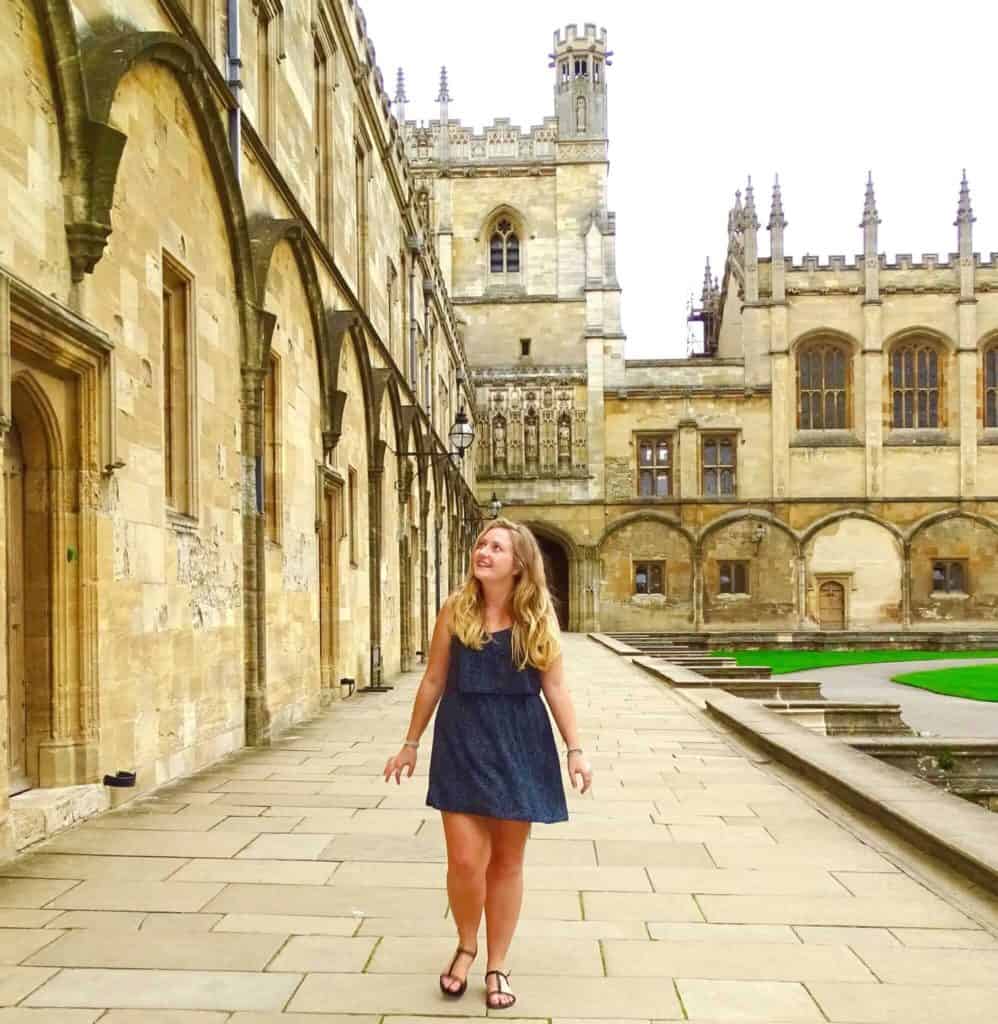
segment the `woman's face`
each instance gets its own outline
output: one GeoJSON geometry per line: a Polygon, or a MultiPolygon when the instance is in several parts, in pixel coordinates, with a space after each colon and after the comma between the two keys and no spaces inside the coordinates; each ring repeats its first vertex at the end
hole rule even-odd
{"type": "Polygon", "coordinates": [[[499,583],[511,581],[517,570],[511,531],[503,527],[497,527],[490,530],[481,538],[472,555],[472,571],[475,578],[484,583],[499,583]]]}

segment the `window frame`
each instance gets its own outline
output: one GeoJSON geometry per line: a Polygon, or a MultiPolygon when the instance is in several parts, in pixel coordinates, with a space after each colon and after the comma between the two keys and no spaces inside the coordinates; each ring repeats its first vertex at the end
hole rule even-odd
{"type": "Polygon", "coordinates": [[[279,106],[277,98],[279,64],[285,58],[284,31],[284,12],[281,0],[253,0],[252,8],[256,30],[256,44],[254,50],[254,62],[255,93],[254,102],[255,126],[259,137],[268,149],[274,149],[277,135],[277,117],[279,106]],[[263,66],[264,78],[261,71],[261,55],[264,56],[263,66]],[[264,95],[264,81],[266,85],[266,95],[264,95]]]}
{"type": "Polygon", "coordinates": [[[825,336],[811,339],[798,346],[795,355],[795,385],[796,427],[798,431],[810,433],[825,432],[843,432],[852,430],[854,423],[853,411],[854,395],[853,362],[853,349],[845,341],[825,336]],[[841,387],[826,385],[826,355],[821,356],[821,387],[803,387],[804,375],[801,361],[817,352],[841,354],[844,362],[843,382],[841,387]],[[810,396],[820,396],[822,426],[813,426],[813,412],[809,413],[810,424],[804,425],[804,391],[810,396]],[[826,425],[826,416],[828,396],[842,393],[842,421],[831,427],[826,425]]]}
{"type": "Polygon", "coordinates": [[[701,497],[712,499],[738,498],[738,450],[740,437],[738,431],[712,431],[700,434],[700,475],[701,497]],[[718,458],[720,449],[720,442],[730,441],[732,452],[732,463],[726,467],[719,461],[709,466],[705,463],[707,446],[713,443],[718,445],[718,458]],[[730,491],[721,491],[720,486],[721,475],[725,469],[730,469],[732,476],[732,487],[730,491]],[[709,493],[707,487],[707,476],[710,471],[718,474],[718,489],[713,493],[709,493]]]}
{"type": "Polygon", "coordinates": [[[521,218],[509,209],[498,210],[489,220],[488,229],[483,233],[486,280],[486,287],[491,289],[514,288],[521,288],[525,281],[525,244],[526,232],[521,218]],[[494,252],[493,243],[499,235],[501,269],[494,269],[494,252]],[[516,270],[509,269],[511,240],[516,242],[515,254],[516,270]],[[508,226],[508,230],[500,232],[499,227],[505,222],[508,226]]]}
{"type": "Polygon", "coordinates": [[[677,442],[675,431],[644,431],[635,434],[634,440],[635,450],[635,467],[634,492],[639,499],[647,501],[659,501],[674,500],[677,496],[675,485],[677,478],[676,472],[677,442]],[[663,468],[668,480],[667,493],[663,495],[657,494],[657,474],[663,468]],[[653,451],[653,463],[644,466],[641,461],[642,446],[650,443],[653,451]],[[642,494],[642,476],[647,473],[651,475],[652,483],[652,494],[642,494]],[[669,453],[665,463],[659,463],[658,458],[659,447],[664,441],[669,453]]]}
{"type": "Polygon", "coordinates": [[[931,588],[930,593],[934,596],[969,596],[970,590],[968,558],[932,558],[931,563],[931,588]],[[941,566],[946,586],[941,590],[936,587],[936,575],[937,566],[941,566]],[[958,588],[951,586],[951,577],[953,570],[959,568],[962,587],[958,588]]]}
{"type": "Polygon", "coordinates": [[[282,386],[281,357],[272,350],[268,356],[268,364],[263,383],[262,421],[263,461],[262,473],[263,489],[263,507],[265,539],[278,547],[282,542],[282,426],[280,413],[283,405],[281,398],[282,386]]]}
{"type": "Polygon", "coordinates": [[[982,413],[983,425],[985,430],[998,430],[998,342],[992,341],[983,349],[981,363],[982,413]],[[989,361],[993,364],[994,372],[990,385],[988,375],[989,361]],[[989,416],[989,394],[994,415],[989,416]]]}
{"type": "Polygon", "coordinates": [[[316,230],[330,251],[333,245],[335,187],[333,179],[335,162],[334,143],[334,123],[332,95],[337,83],[337,48],[334,34],[324,7],[318,5],[313,30],[313,57],[315,80],[313,84],[313,124],[315,175],[316,230]]]}
{"type": "Polygon", "coordinates": [[[725,559],[717,561],[718,573],[717,596],[750,596],[751,592],[750,571],[749,561],[744,559],[725,559]],[[725,575],[725,566],[729,566],[728,577],[731,581],[729,589],[725,589],[723,583],[725,575]],[[739,572],[741,572],[743,589],[737,589],[739,572]]]}
{"type": "Polygon", "coordinates": [[[358,473],[355,467],[349,464],[347,472],[347,482],[346,495],[347,511],[346,522],[348,533],[348,549],[351,568],[359,568],[358,519],[358,473]]]}
{"type": "Polygon", "coordinates": [[[663,597],[667,596],[667,576],[666,572],[667,564],[666,560],[658,559],[642,559],[640,560],[632,560],[632,595],[641,595],[645,596],[656,595],[663,597]],[[656,571],[658,575],[661,590],[656,590],[647,589],[643,590],[638,589],[638,575],[643,567],[647,580],[646,587],[650,587],[656,571]]]}
{"type": "MultiPolygon", "coordinates": [[[[888,409],[890,429],[894,431],[940,431],[946,428],[946,350],[931,337],[917,336],[897,341],[889,350],[887,379],[888,391],[888,409]],[[898,388],[895,381],[895,360],[908,351],[913,353],[912,385],[898,388]],[[919,386],[919,355],[923,351],[935,357],[935,386],[919,386]],[[901,394],[902,412],[901,420],[905,420],[904,395],[912,394],[912,425],[907,425],[896,420],[897,402],[897,393],[901,394]],[[926,408],[927,418],[931,419],[931,395],[936,392],[935,423],[920,422],[920,395],[923,391],[926,395],[926,408]]],[[[905,377],[905,369],[902,363],[902,377],[905,377]]]]}
{"type": "Polygon", "coordinates": [[[198,505],[198,457],[196,305],[194,276],[171,254],[164,249],[161,254],[162,332],[160,354],[163,445],[164,504],[169,515],[185,522],[196,522],[198,505]],[[175,356],[179,348],[183,356],[183,367],[177,371],[175,356]],[[182,309],[182,319],[179,326],[173,314],[182,309]],[[167,296],[179,296],[176,307],[167,296]],[[173,334],[175,327],[182,337],[173,334]]]}

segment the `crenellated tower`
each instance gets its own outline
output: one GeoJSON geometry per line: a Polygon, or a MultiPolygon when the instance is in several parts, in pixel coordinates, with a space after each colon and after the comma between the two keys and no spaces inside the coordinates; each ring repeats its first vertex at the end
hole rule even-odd
{"type": "Polygon", "coordinates": [[[580,36],[576,23],[567,25],[563,35],[560,29],[554,32],[553,51],[549,56],[555,72],[554,98],[560,140],[586,139],[603,140],[608,139],[607,112],[606,69],[613,51],[607,51],[607,34],[605,28],[598,29],[594,23],[586,23],[580,36]]]}

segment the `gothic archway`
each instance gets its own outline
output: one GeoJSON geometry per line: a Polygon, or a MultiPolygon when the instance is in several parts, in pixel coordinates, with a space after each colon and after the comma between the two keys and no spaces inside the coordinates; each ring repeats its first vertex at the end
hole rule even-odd
{"type": "Polygon", "coordinates": [[[544,535],[536,535],[544,560],[548,586],[554,601],[560,627],[564,631],[569,630],[570,618],[570,588],[569,559],[564,547],[556,540],[544,535]]]}

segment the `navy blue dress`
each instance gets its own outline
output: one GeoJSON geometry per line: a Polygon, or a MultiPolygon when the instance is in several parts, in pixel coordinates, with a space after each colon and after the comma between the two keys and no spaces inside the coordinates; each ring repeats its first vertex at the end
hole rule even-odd
{"type": "Polygon", "coordinates": [[[446,688],[436,712],[426,805],[445,811],[473,814],[502,819],[549,823],[568,820],[568,816],[559,758],[547,710],[541,696],[541,673],[531,665],[520,671],[513,662],[511,628],[494,633],[479,652],[464,646],[455,636],[452,640],[446,688]]]}

